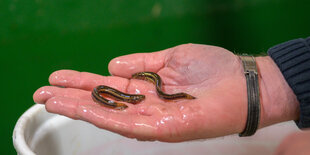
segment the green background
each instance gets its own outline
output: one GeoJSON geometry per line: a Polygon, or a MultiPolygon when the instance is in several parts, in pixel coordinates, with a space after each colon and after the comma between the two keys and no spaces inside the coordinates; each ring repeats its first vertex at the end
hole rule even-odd
{"type": "Polygon", "coordinates": [[[15,154],[12,142],[12,132],[15,124],[20,115],[33,104],[32,95],[35,90],[44,85],[48,85],[48,75],[54,71],[61,69],[70,69],[108,75],[107,64],[112,58],[129,53],[155,51],[186,43],[195,43],[217,45],[239,53],[264,53],[273,45],[295,38],[306,37],[310,35],[310,17],[309,13],[310,5],[310,0],[179,0],[171,1],[159,0],[96,0],[92,1],[80,0],[0,0],[0,45],[1,93],[1,145],[1,154],[15,154]]]}

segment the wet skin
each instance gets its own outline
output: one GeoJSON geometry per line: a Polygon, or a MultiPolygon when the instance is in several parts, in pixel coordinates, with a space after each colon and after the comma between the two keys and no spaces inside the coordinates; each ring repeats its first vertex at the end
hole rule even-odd
{"type": "MultiPolygon", "coordinates": [[[[170,142],[174,142],[215,137],[238,133],[242,132],[245,126],[247,111],[247,101],[245,79],[241,63],[237,56],[225,49],[213,46],[191,44],[187,44],[157,52],[133,54],[119,57],[112,60],[109,65],[109,70],[112,76],[103,76],[90,73],[67,70],[56,71],[50,75],[49,81],[52,86],[47,86],[39,88],[34,94],[34,101],[37,103],[45,104],[47,111],[67,116],[74,119],[78,119],[90,122],[100,128],[109,130],[131,138],[135,138],[141,140],[156,140],[170,142]],[[138,104],[127,104],[128,108],[121,111],[109,108],[102,107],[94,102],[91,96],[92,89],[99,85],[103,85],[110,86],[120,91],[130,94],[145,95],[146,98],[138,104]],[[154,84],[147,81],[136,79],[131,79],[131,75],[138,72],[156,72],[162,79],[163,85],[163,89],[166,93],[171,94],[182,92],[189,94],[197,98],[193,100],[185,100],[167,101],[158,97],[154,84]],[[56,86],[64,86],[65,88],[54,87],[56,86]]],[[[286,85],[280,90],[276,87],[268,88],[264,83],[269,81],[260,82],[260,88],[262,91],[262,112],[260,126],[261,127],[274,123],[290,119],[294,119],[295,113],[285,109],[276,103],[288,103],[283,96],[286,85]],[[272,90],[277,91],[277,95],[275,99],[280,102],[274,102],[269,98],[267,93],[272,90]],[[285,118],[277,111],[268,111],[271,109],[277,109],[286,110],[285,118]]],[[[273,63],[271,68],[270,66],[260,68],[263,75],[265,70],[271,73],[278,73],[273,63]]],[[[272,76],[267,79],[272,79],[272,84],[280,83],[284,81],[280,76],[272,77],[273,74],[266,74],[272,76]]],[[[260,58],[257,63],[262,60],[270,62],[269,58],[260,58]]],[[[291,105],[286,105],[289,109],[293,109],[291,105]]]]}

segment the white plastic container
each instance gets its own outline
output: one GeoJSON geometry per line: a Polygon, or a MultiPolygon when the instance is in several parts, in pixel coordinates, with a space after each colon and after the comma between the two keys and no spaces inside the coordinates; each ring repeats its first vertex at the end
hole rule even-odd
{"type": "Polygon", "coordinates": [[[44,105],[35,105],[27,110],[19,119],[14,129],[13,138],[14,147],[19,155],[29,155],[33,154],[44,155],[96,155],[100,154],[143,155],[167,154],[171,155],[175,154],[180,155],[195,154],[215,154],[219,155],[223,154],[238,155],[272,154],[277,146],[284,137],[290,133],[298,130],[294,122],[287,122],[275,125],[259,130],[254,136],[250,137],[241,138],[236,135],[227,136],[213,139],[186,142],[180,143],[147,142],[143,142],[123,137],[119,135],[96,127],[88,123],[81,121],[73,120],[66,117],[46,112],[44,105]]]}

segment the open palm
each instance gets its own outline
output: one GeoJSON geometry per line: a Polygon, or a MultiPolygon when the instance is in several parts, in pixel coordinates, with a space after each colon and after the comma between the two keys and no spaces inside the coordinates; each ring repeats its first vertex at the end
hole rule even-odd
{"type": "Polygon", "coordinates": [[[47,111],[67,116],[74,119],[79,119],[87,121],[95,125],[100,128],[109,130],[131,138],[135,138],[141,140],[155,140],[173,142],[221,136],[241,132],[245,126],[247,107],[246,86],[241,63],[237,56],[223,48],[212,46],[192,44],[186,44],[172,48],[157,52],[149,53],[140,53],[123,56],[113,59],[109,65],[109,70],[112,76],[103,76],[90,73],[67,70],[62,70],[52,73],[49,80],[52,86],[48,86],[42,87],[35,92],[34,97],[34,102],[45,104],[47,111]],[[134,94],[144,94],[147,98],[138,104],[134,105],[128,103],[128,108],[120,111],[102,106],[94,102],[91,97],[91,90],[98,85],[106,85],[127,93],[134,94]],[[160,75],[162,79],[164,92],[172,94],[173,93],[184,92],[197,97],[193,100],[188,100],[166,101],[159,98],[153,84],[149,82],[130,78],[132,74],[145,71],[154,72],[160,75]],[[63,86],[66,88],[54,87],[56,86],[63,86]]]}

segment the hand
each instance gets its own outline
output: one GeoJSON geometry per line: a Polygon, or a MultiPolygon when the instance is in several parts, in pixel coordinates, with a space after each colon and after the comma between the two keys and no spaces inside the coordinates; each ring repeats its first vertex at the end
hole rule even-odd
{"type": "MultiPolygon", "coordinates": [[[[109,65],[109,70],[112,76],[102,76],[89,73],[66,70],[62,70],[52,73],[49,79],[50,84],[55,86],[46,86],[41,88],[36,91],[33,98],[35,102],[45,104],[47,111],[67,116],[74,119],[79,119],[90,122],[100,128],[109,130],[131,138],[135,138],[141,140],[156,140],[170,142],[174,142],[214,137],[243,132],[245,125],[247,114],[247,102],[246,83],[241,62],[237,56],[223,48],[212,46],[192,44],[186,44],[158,52],[150,53],[141,53],[118,57],[112,60],[109,65]],[[112,109],[96,104],[91,97],[91,90],[98,85],[107,85],[124,92],[133,94],[137,93],[146,95],[146,99],[137,105],[126,104],[130,107],[122,111],[112,109]],[[130,79],[132,74],[145,71],[156,72],[161,76],[163,83],[163,90],[167,93],[185,92],[198,98],[191,100],[183,100],[166,102],[158,97],[153,84],[143,80],[130,79]],[[65,88],[54,87],[56,86],[64,86],[65,88]]],[[[260,81],[262,112],[260,126],[261,127],[278,121],[272,120],[268,123],[265,118],[265,114],[269,120],[272,116],[264,111],[263,105],[269,103],[268,92],[262,79],[260,81]]],[[[280,90],[277,94],[281,94],[280,90]]]]}
{"type": "Polygon", "coordinates": [[[310,140],[309,142],[310,136],[310,131],[309,129],[302,132],[296,132],[291,134],[285,138],[284,139],[277,149],[276,154],[277,155],[292,155],[290,154],[299,155],[303,155],[310,154],[310,140]]]}

